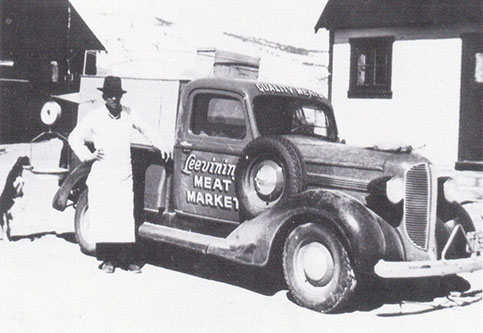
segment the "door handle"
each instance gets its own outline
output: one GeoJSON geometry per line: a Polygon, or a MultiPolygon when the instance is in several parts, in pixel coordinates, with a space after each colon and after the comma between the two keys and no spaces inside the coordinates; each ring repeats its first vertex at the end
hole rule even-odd
{"type": "Polygon", "coordinates": [[[192,152],[192,144],[186,141],[182,141],[180,145],[181,145],[181,149],[183,153],[188,153],[192,152]]]}

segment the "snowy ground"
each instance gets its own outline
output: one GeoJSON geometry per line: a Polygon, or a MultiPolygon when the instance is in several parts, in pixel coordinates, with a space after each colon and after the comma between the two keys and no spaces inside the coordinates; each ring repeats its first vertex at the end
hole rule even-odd
{"type": "MultiPolygon", "coordinates": [[[[234,265],[169,247],[160,248],[157,256],[144,267],[142,274],[131,274],[122,270],[110,275],[98,271],[96,260],[79,252],[73,233],[73,211],[71,207],[62,213],[51,209],[51,201],[57,187],[56,180],[37,178],[26,172],[25,196],[16,204],[13,231],[14,241],[9,243],[0,241],[0,330],[6,332],[48,332],[155,331],[204,332],[306,332],[327,331],[356,332],[438,332],[482,332],[482,272],[462,275],[461,279],[452,282],[445,288],[435,283],[393,283],[374,286],[359,302],[352,312],[333,315],[323,315],[297,306],[291,299],[283,285],[270,280],[264,272],[234,265]]],[[[6,174],[18,156],[28,154],[29,145],[0,146],[0,184],[2,188],[6,174]]]]}

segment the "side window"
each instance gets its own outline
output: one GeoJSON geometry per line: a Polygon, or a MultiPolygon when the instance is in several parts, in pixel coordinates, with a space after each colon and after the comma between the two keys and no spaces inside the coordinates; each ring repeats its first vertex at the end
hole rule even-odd
{"type": "Polygon", "coordinates": [[[199,94],[194,97],[193,104],[193,112],[190,125],[190,129],[193,134],[203,136],[224,137],[234,139],[245,139],[246,133],[245,113],[242,104],[238,99],[220,95],[210,94],[199,94]]]}
{"type": "MultiPolygon", "coordinates": [[[[321,136],[328,137],[329,135],[328,126],[329,128],[329,122],[325,112],[317,108],[310,106],[302,106],[297,109],[294,116],[292,128],[297,130],[297,127],[301,127],[307,129],[308,131],[321,136]]],[[[294,130],[291,131],[294,132],[294,130]]]]}
{"type": "Polygon", "coordinates": [[[382,37],[378,38],[354,38],[349,40],[351,49],[350,75],[350,79],[348,95],[349,98],[392,98],[391,84],[392,64],[392,45],[394,41],[394,37],[382,37]]]}

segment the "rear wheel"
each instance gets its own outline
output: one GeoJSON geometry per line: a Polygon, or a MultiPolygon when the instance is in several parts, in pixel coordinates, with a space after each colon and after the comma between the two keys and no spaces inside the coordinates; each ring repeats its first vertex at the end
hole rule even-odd
{"type": "Polygon", "coordinates": [[[343,245],[334,232],[325,226],[313,223],[306,223],[295,228],[289,235],[285,243],[283,255],[283,262],[284,276],[290,291],[297,303],[310,309],[322,312],[333,312],[338,311],[348,304],[354,292],[356,284],[356,278],[347,252],[343,245]]]}
{"type": "Polygon", "coordinates": [[[76,238],[81,250],[85,254],[95,256],[96,252],[96,244],[93,240],[91,226],[91,221],[89,217],[87,189],[85,189],[81,194],[77,203],[75,214],[75,232],[76,238]]]}

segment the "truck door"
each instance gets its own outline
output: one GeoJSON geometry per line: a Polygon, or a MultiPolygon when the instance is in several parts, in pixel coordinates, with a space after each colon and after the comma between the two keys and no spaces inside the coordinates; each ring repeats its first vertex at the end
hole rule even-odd
{"type": "Polygon", "coordinates": [[[183,127],[182,140],[175,145],[174,200],[175,211],[179,214],[185,214],[230,223],[239,223],[239,203],[235,195],[234,182],[234,175],[235,167],[244,147],[253,137],[250,130],[246,105],[242,96],[234,93],[205,90],[198,90],[193,92],[187,109],[189,113],[185,119],[186,123],[183,127]]]}

